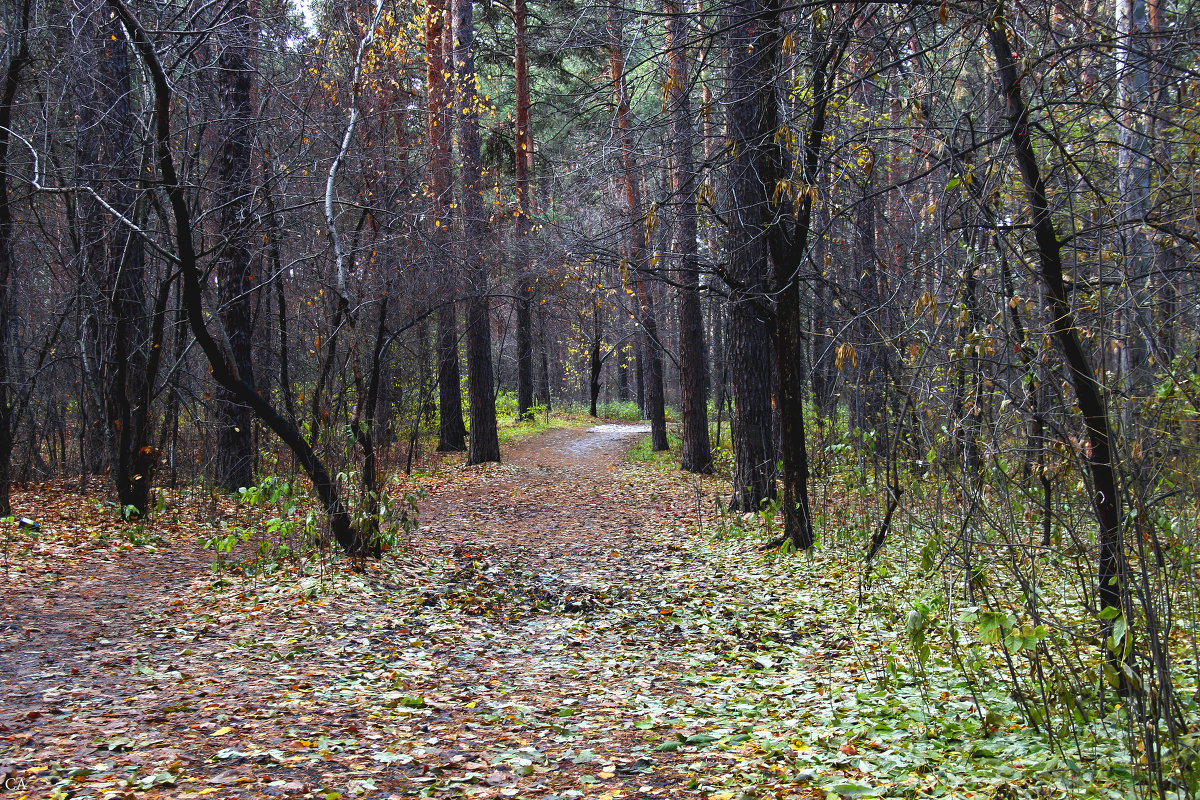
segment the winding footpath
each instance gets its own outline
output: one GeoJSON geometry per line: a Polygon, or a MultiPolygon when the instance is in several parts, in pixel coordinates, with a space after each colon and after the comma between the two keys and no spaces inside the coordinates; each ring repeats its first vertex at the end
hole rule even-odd
{"type": "Polygon", "coordinates": [[[5,577],[0,626],[0,774],[30,796],[119,797],[379,797],[420,795],[488,797],[701,797],[710,755],[678,744],[703,733],[687,724],[697,685],[680,677],[705,658],[672,614],[679,595],[692,591],[696,520],[710,506],[701,483],[623,463],[624,455],[646,428],[608,423],[587,429],[556,429],[519,444],[501,464],[468,469],[451,465],[430,480],[420,526],[406,550],[357,574],[316,562],[297,574],[234,578],[210,573],[205,555],[184,541],[122,553],[51,544],[50,556],[5,577]]]}

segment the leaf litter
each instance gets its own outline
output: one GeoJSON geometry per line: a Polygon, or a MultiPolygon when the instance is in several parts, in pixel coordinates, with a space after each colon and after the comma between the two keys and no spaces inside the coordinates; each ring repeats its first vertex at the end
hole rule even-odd
{"type": "Polygon", "coordinates": [[[249,580],[210,572],[211,554],[197,548],[198,528],[239,512],[210,499],[207,517],[180,497],[152,536],[134,535],[110,513],[60,486],[15,498],[18,509],[38,509],[44,530],[6,550],[0,625],[0,770],[12,797],[184,798],[457,796],[542,798],[707,797],[1123,796],[1121,752],[1099,734],[1071,760],[1028,727],[1001,685],[982,687],[936,659],[920,665],[907,653],[895,582],[880,581],[858,607],[853,596],[857,562],[836,551],[786,558],[760,552],[756,525],[716,516],[724,488],[718,481],[621,460],[642,429],[609,425],[597,430],[558,429],[518,445],[502,465],[465,468],[451,461],[423,480],[422,524],[407,549],[358,573],[324,564],[249,580]]]}

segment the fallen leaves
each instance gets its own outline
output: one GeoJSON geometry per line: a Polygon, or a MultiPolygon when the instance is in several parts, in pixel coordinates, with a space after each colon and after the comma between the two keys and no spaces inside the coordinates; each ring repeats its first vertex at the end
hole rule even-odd
{"type": "Polygon", "coordinates": [[[210,573],[208,556],[194,550],[197,531],[167,531],[157,542],[131,545],[113,521],[77,514],[92,530],[67,529],[69,494],[13,562],[3,606],[0,680],[11,701],[0,712],[0,771],[26,781],[36,796],[92,793],[99,797],[305,797],[311,800],[398,795],[534,798],[896,796],[998,791],[998,785],[1024,787],[1054,775],[1054,793],[1086,793],[1089,783],[1020,723],[1016,703],[998,687],[969,686],[951,666],[930,661],[923,679],[909,666],[899,626],[883,610],[903,587],[880,582],[860,609],[848,591],[858,565],[835,552],[788,560],[759,554],[754,536],[709,537],[719,483],[618,461],[627,437],[557,430],[521,445],[502,467],[450,468],[422,481],[429,495],[410,548],[357,574],[320,559],[242,577],[210,573]],[[983,730],[974,709],[980,695],[988,704],[983,730]]]}

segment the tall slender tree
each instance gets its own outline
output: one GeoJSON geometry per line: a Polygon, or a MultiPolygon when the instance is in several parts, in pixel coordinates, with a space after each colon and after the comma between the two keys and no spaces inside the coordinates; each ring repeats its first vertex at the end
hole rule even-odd
{"type": "Polygon", "coordinates": [[[515,187],[517,198],[517,238],[515,243],[516,301],[517,381],[518,418],[528,418],[533,404],[533,337],[531,308],[533,288],[530,273],[530,244],[529,240],[534,203],[531,187],[533,140],[527,34],[527,13],[526,0],[514,0],[513,9],[514,45],[515,110],[516,122],[514,156],[515,187]]]}
{"type": "Polygon", "coordinates": [[[665,452],[669,447],[666,434],[661,343],[659,339],[653,284],[648,280],[647,220],[642,197],[642,175],[635,148],[633,121],[626,78],[623,36],[617,8],[610,5],[607,14],[610,62],[610,76],[613,86],[617,133],[619,140],[628,224],[630,233],[628,262],[633,275],[643,342],[645,403],[644,412],[651,422],[652,450],[665,452]]]}
{"type": "Polygon", "coordinates": [[[672,147],[671,186],[676,212],[676,228],[673,241],[679,327],[679,364],[681,391],[682,442],[680,456],[682,469],[690,472],[709,473],[713,468],[707,414],[708,378],[704,329],[699,290],[699,273],[697,207],[698,179],[695,167],[696,134],[690,96],[693,78],[688,49],[688,19],[679,0],[664,0],[663,9],[667,19],[667,47],[669,63],[666,95],[670,124],[670,142],[672,147]]]}
{"type": "Polygon", "coordinates": [[[9,188],[9,157],[13,111],[23,72],[30,61],[28,34],[32,0],[24,0],[21,5],[19,25],[5,32],[8,42],[8,59],[0,88],[0,517],[12,514],[10,501],[11,461],[15,417],[13,405],[14,390],[18,382],[11,353],[13,332],[16,328],[16,316],[12,298],[14,225],[9,188]]]}
{"type": "Polygon", "coordinates": [[[475,34],[472,0],[454,0],[454,51],[459,127],[459,152],[461,164],[461,211],[466,283],[468,288],[466,342],[467,346],[468,394],[471,423],[467,463],[476,464],[500,460],[496,418],[491,340],[489,257],[486,248],[487,221],[482,199],[482,171],[479,114],[474,56],[475,34]]]}
{"type": "Polygon", "coordinates": [[[429,180],[433,221],[429,232],[432,255],[442,291],[438,298],[436,349],[438,371],[439,451],[454,452],[466,450],[466,431],[462,414],[457,322],[455,303],[457,266],[452,256],[453,250],[450,234],[450,209],[453,194],[451,160],[452,138],[450,99],[447,84],[448,65],[444,53],[449,33],[447,29],[448,13],[445,0],[428,0],[426,7],[427,113],[427,138],[429,149],[429,180]]]}
{"type": "MultiPolygon", "coordinates": [[[[251,234],[254,222],[253,210],[255,129],[252,99],[254,72],[251,56],[253,51],[254,21],[248,0],[236,0],[229,6],[215,75],[221,109],[216,166],[218,176],[217,213],[222,240],[216,270],[219,287],[220,315],[229,348],[230,362],[238,377],[248,385],[255,386],[252,355],[257,287],[253,275],[251,234]]],[[[224,489],[231,492],[254,483],[255,454],[250,408],[231,390],[219,385],[216,407],[218,431],[216,482],[224,489]]]]}

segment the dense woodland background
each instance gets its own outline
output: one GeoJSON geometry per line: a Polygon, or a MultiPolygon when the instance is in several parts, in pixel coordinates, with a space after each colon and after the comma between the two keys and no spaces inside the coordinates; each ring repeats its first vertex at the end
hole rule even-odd
{"type": "Polygon", "coordinates": [[[1060,733],[1125,705],[1131,750],[1158,793],[1195,789],[1200,586],[1197,582],[1200,379],[1199,9],[1186,0],[876,3],[760,0],[603,6],[569,0],[318,4],[302,10],[280,2],[4,1],[0,99],[0,516],[12,485],[63,478],[106,494],[129,517],[153,514],[156,487],[206,481],[231,493],[293,468],[307,474],[339,547],[361,558],[395,545],[396,483],[425,447],[468,451],[468,464],[500,460],[496,423],[577,405],[610,417],[636,409],[653,424],[653,448],[677,451],[683,470],[729,474],[732,510],[780,515],[785,548],[836,547],[862,554],[864,582],[902,563],[929,576],[929,593],[905,613],[912,647],[927,652],[945,608],[967,607],[983,640],[997,646],[1028,720],[1060,733]]]}

